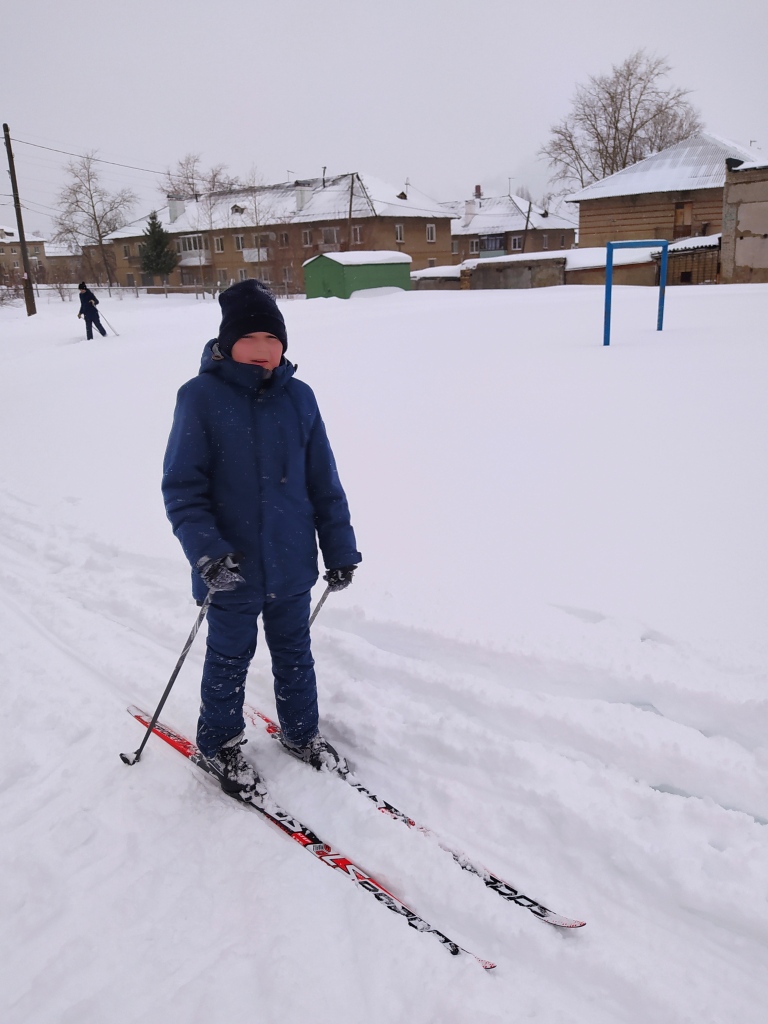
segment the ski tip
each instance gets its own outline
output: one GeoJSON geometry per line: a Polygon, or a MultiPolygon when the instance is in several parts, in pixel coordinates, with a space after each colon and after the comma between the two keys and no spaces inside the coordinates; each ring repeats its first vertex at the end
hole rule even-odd
{"type": "Polygon", "coordinates": [[[130,754],[120,753],[120,758],[124,763],[128,765],[133,765],[139,760],[136,752],[130,754]]]}
{"type": "Polygon", "coordinates": [[[489,961],[476,957],[476,959],[482,968],[487,971],[493,970],[497,967],[496,963],[489,961]]]}
{"type": "Polygon", "coordinates": [[[541,919],[547,923],[558,928],[571,929],[577,929],[585,926],[586,922],[561,916],[552,912],[548,912],[547,916],[542,916],[541,919]]]}

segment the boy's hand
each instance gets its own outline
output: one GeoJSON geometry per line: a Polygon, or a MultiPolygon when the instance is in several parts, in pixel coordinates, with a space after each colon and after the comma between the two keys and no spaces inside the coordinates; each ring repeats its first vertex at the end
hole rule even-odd
{"type": "Polygon", "coordinates": [[[329,570],[324,574],[323,579],[327,582],[329,590],[332,592],[340,591],[349,586],[352,581],[354,572],[357,567],[356,565],[329,570]]]}
{"type": "Polygon", "coordinates": [[[196,568],[211,592],[222,591],[233,591],[244,579],[239,571],[239,565],[232,553],[213,560],[206,555],[197,562],[196,568]]]}

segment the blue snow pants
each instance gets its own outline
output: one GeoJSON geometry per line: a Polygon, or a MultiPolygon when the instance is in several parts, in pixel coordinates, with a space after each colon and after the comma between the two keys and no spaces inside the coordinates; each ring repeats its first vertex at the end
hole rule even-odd
{"type": "Polygon", "coordinates": [[[101,323],[99,315],[97,311],[94,311],[93,315],[84,314],[84,316],[86,327],[86,334],[87,340],[92,340],[93,336],[93,326],[95,326],[102,336],[106,336],[107,332],[106,331],[101,323]]]}
{"type": "Polygon", "coordinates": [[[213,757],[225,742],[239,734],[245,727],[243,715],[246,675],[257,645],[257,619],[261,613],[266,641],[271,655],[278,720],[285,737],[292,744],[304,746],[318,732],[318,715],[316,681],[311,651],[309,626],[310,592],[282,599],[265,600],[250,596],[241,596],[235,591],[215,594],[209,607],[207,647],[201,687],[201,704],[197,735],[197,746],[206,757],[213,757]]]}

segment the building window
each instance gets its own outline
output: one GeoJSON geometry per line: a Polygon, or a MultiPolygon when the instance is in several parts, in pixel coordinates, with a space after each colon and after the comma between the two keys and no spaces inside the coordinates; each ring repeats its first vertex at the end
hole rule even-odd
{"type": "Polygon", "coordinates": [[[469,244],[469,249],[470,255],[477,254],[479,251],[479,239],[470,239],[469,244]]]}
{"type": "Polygon", "coordinates": [[[14,269],[19,269],[19,261],[13,261],[13,265],[12,263],[14,269]]]}
{"type": "Polygon", "coordinates": [[[511,241],[511,247],[512,251],[520,251],[522,248],[522,236],[512,236],[511,241]]]}
{"type": "Polygon", "coordinates": [[[220,284],[226,285],[228,281],[228,271],[224,268],[220,268],[218,271],[218,279],[220,284]]]}
{"type": "MultiPolygon", "coordinates": [[[[209,242],[207,236],[199,235],[182,236],[180,240],[182,252],[196,252],[209,249],[209,242]]],[[[143,244],[139,244],[140,255],[144,247],[143,244]]]]}
{"type": "Polygon", "coordinates": [[[480,238],[480,249],[483,251],[487,251],[496,252],[504,250],[504,235],[492,235],[490,236],[484,236],[480,238]]]}
{"type": "MultiPolygon", "coordinates": [[[[240,268],[239,271],[239,281],[243,281],[248,279],[248,272],[247,268],[240,268]]],[[[239,237],[243,236],[236,236],[239,237]]]]}
{"type": "Polygon", "coordinates": [[[436,265],[436,258],[429,258],[428,261],[428,267],[435,267],[436,265]]]}
{"type": "Polygon", "coordinates": [[[268,286],[272,284],[271,275],[271,269],[264,267],[259,269],[259,278],[263,284],[268,286]]]}
{"type": "Polygon", "coordinates": [[[35,246],[33,249],[33,253],[37,255],[38,253],[39,255],[40,250],[38,246],[35,246]]]}
{"type": "Polygon", "coordinates": [[[133,273],[126,273],[126,283],[127,287],[131,287],[131,288],[135,287],[135,279],[133,273]]]}
{"type": "Polygon", "coordinates": [[[362,244],[362,225],[355,225],[352,229],[352,244],[362,244]]]}
{"type": "Polygon", "coordinates": [[[453,255],[458,255],[459,251],[459,245],[458,240],[452,240],[451,247],[451,251],[453,255]]]}
{"type": "Polygon", "coordinates": [[[17,250],[15,247],[11,247],[10,251],[12,255],[13,255],[17,254],[17,250]]]}
{"type": "Polygon", "coordinates": [[[302,231],[302,244],[304,247],[308,247],[312,245],[312,231],[307,229],[302,231]]]}
{"type": "Polygon", "coordinates": [[[125,258],[129,258],[130,256],[130,246],[129,244],[125,244],[124,246],[123,244],[123,257],[125,258]]]}
{"type": "Polygon", "coordinates": [[[289,234],[286,232],[281,232],[279,235],[279,244],[280,248],[288,248],[289,244],[289,234]]]}
{"type": "Polygon", "coordinates": [[[141,243],[137,244],[138,253],[140,257],[143,257],[145,250],[145,244],[141,243]]]}
{"type": "Polygon", "coordinates": [[[219,253],[223,253],[224,249],[224,236],[217,236],[214,240],[214,244],[215,252],[219,253]]]}
{"type": "Polygon", "coordinates": [[[0,254],[4,254],[5,252],[5,251],[4,247],[0,246],[0,254]]]}
{"type": "Polygon", "coordinates": [[[435,224],[426,224],[426,241],[429,243],[436,243],[436,228],[435,224]]]}
{"type": "MultiPolygon", "coordinates": [[[[244,246],[244,235],[234,235],[235,249],[238,251],[242,251],[244,246]]],[[[239,279],[243,280],[246,279],[242,277],[239,279]]]]}
{"type": "Polygon", "coordinates": [[[403,244],[404,242],[404,224],[395,224],[395,239],[396,243],[403,244]]]}
{"type": "Polygon", "coordinates": [[[338,234],[338,227],[323,227],[322,230],[323,245],[333,245],[337,244],[338,234]]]}
{"type": "Polygon", "coordinates": [[[177,254],[180,254],[182,250],[181,247],[181,243],[180,239],[176,239],[175,244],[175,246],[177,254]]]}
{"type": "Polygon", "coordinates": [[[285,267],[283,270],[283,280],[285,284],[292,284],[292,267],[285,267]]]}
{"type": "Polygon", "coordinates": [[[541,237],[542,243],[542,250],[546,250],[549,248],[548,239],[548,234],[544,233],[541,237]]]}
{"type": "Polygon", "coordinates": [[[565,247],[565,235],[561,233],[560,240],[560,247],[561,249],[565,247]]]}

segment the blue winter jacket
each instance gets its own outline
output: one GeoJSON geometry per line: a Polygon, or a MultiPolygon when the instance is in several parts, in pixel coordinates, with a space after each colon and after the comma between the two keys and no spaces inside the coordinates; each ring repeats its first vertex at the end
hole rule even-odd
{"type": "Polygon", "coordinates": [[[98,312],[95,308],[100,302],[91,290],[87,289],[83,292],[79,292],[80,302],[80,312],[87,318],[94,318],[98,316],[98,312]]]}
{"type": "Polygon", "coordinates": [[[194,567],[202,556],[216,558],[231,552],[238,553],[245,584],[237,588],[270,599],[305,593],[318,580],[317,537],[327,569],[360,563],[346,498],[312,388],[294,378],[295,367],[284,359],[269,379],[262,368],[220,356],[213,340],[205,346],[199,374],[180,388],[165,458],[162,489],[168,518],[193,569],[193,595],[200,601],[207,589],[194,567]]]}

